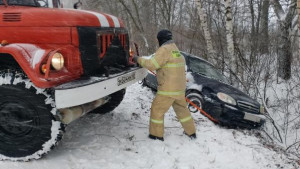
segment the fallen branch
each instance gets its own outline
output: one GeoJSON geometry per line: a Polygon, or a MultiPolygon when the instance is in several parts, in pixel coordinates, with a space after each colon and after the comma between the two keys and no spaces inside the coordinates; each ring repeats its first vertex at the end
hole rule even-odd
{"type": "Polygon", "coordinates": [[[298,144],[300,145],[300,141],[296,142],[286,148],[286,151],[295,145],[298,144]]]}

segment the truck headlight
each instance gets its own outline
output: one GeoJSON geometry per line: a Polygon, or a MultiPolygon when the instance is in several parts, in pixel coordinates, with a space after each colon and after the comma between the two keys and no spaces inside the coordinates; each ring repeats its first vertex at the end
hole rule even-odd
{"type": "Polygon", "coordinates": [[[220,100],[224,102],[232,105],[236,105],[236,103],[235,99],[234,99],[230,96],[224,93],[219,92],[217,95],[217,96],[220,100]]]}
{"type": "Polygon", "coordinates": [[[59,71],[60,70],[64,67],[64,58],[62,54],[57,52],[57,53],[54,54],[51,61],[51,65],[54,69],[59,71]]]}

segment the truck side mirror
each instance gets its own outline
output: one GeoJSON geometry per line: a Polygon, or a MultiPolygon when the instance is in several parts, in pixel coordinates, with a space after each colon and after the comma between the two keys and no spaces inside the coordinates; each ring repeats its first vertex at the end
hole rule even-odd
{"type": "Polygon", "coordinates": [[[73,9],[81,9],[82,5],[82,3],[83,2],[79,1],[75,3],[73,7],[75,8],[73,9]]]}

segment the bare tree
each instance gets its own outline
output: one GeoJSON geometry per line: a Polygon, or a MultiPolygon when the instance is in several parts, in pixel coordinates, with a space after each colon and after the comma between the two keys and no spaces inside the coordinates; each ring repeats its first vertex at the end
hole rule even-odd
{"type": "Polygon", "coordinates": [[[142,39],[143,39],[145,46],[148,50],[149,52],[149,44],[147,39],[145,35],[145,31],[142,23],[141,20],[139,13],[140,12],[136,1],[135,0],[131,0],[133,8],[133,10],[129,8],[129,5],[123,0],[118,0],[122,5],[126,11],[134,25],[136,29],[136,30],[142,39]]]}
{"type": "Polygon", "coordinates": [[[269,53],[269,25],[269,14],[270,0],[263,0],[262,8],[261,10],[262,12],[261,17],[260,32],[259,34],[261,35],[260,42],[260,51],[262,54],[266,54],[269,53]]]}
{"type": "Polygon", "coordinates": [[[296,0],[291,0],[291,3],[286,13],[284,11],[282,6],[279,1],[280,0],[272,0],[274,10],[279,22],[280,26],[280,43],[278,53],[278,76],[284,79],[285,80],[287,80],[291,78],[291,66],[292,58],[291,43],[290,39],[289,30],[291,29],[292,21],[296,13],[296,0]]]}

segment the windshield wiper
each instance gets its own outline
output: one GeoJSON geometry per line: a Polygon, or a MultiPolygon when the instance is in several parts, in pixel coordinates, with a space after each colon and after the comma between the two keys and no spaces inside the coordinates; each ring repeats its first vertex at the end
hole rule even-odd
{"type": "Polygon", "coordinates": [[[202,75],[206,77],[209,77],[205,74],[200,72],[195,72],[198,74],[202,75]]]}

